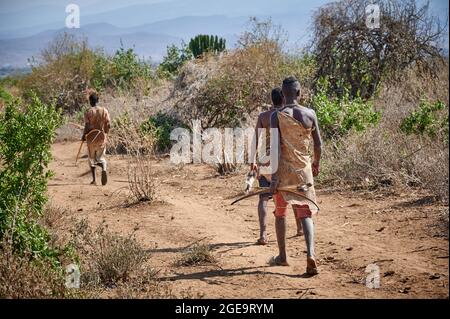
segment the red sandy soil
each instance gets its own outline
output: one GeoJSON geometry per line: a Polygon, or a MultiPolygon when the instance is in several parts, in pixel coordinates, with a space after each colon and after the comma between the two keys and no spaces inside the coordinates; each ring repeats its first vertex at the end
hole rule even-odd
{"type": "MultiPolygon", "coordinates": [[[[109,183],[105,186],[90,186],[90,173],[80,176],[89,169],[85,158],[75,167],[74,158],[79,146],[79,142],[66,142],[53,145],[54,159],[50,167],[56,174],[48,186],[53,205],[69,208],[76,219],[86,218],[95,225],[105,219],[109,228],[125,235],[135,230],[137,238],[149,252],[151,266],[161,270],[160,278],[169,283],[174,291],[188,290],[208,298],[448,298],[448,231],[440,218],[447,207],[428,201],[420,191],[390,196],[381,194],[342,192],[318,189],[318,201],[322,211],[315,217],[316,233],[316,250],[320,274],[311,278],[305,277],[306,257],[304,238],[295,236],[295,224],[293,215],[288,215],[288,241],[289,267],[269,266],[268,261],[278,253],[272,213],[268,219],[270,241],[268,246],[255,246],[258,235],[257,196],[230,207],[231,199],[239,195],[244,186],[244,175],[218,177],[212,168],[205,165],[187,165],[181,168],[172,166],[168,158],[153,161],[158,183],[156,203],[125,206],[127,194],[127,159],[122,156],[109,156],[109,183]],[[175,265],[185,248],[196,241],[210,244],[218,262],[214,265],[183,267],[175,265]],[[380,270],[380,287],[372,290],[366,287],[366,266],[376,264],[380,270]]],[[[269,213],[273,208],[273,203],[269,203],[269,213]]]]}

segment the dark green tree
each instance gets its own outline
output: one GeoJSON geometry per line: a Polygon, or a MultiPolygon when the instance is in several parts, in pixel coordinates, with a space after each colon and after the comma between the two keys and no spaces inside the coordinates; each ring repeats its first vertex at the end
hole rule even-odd
{"type": "Polygon", "coordinates": [[[226,46],[225,43],[226,43],[225,39],[221,38],[216,35],[198,35],[191,39],[188,46],[194,57],[197,58],[201,56],[207,52],[211,52],[217,54],[225,50],[226,46]]]}
{"type": "Polygon", "coordinates": [[[166,75],[176,75],[183,64],[187,61],[192,58],[192,54],[189,48],[183,43],[180,49],[177,45],[172,45],[167,47],[167,53],[159,67],[159,71],[166,75]]]}

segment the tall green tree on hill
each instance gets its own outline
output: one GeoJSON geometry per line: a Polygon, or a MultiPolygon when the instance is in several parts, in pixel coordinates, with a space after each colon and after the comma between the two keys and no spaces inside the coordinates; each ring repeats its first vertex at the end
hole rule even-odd
{"type": "Polygon", "coordinates": [[[188,46],[194,57],[197,58],[207,52],[211,52],[216,54],[221,52],[225,50],[226,46],[226,42],[224,38],[220,38],[216,35],[198,35],[191,39],[188,46]]]}

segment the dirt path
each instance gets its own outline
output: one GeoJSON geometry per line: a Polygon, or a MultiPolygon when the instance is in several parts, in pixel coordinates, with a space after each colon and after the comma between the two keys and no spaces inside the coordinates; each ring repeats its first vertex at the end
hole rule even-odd
{"type": "Polygon", "coordinates": [[[292,214],[288,219],[288,249],[291,267],[270,267],[266,262],[277,253],[273,217],[269,215],[270,245],[254,246],[258,233],[256,198],[246,200],[235,206],[229,206],[230,200],[243,188],[243,176],[218,178],[208,166],[190,165],[180,168],[172,167],[167,159],[154,163],[159,183],[158,198],[162,201],[151,205],[141,204],[124,208],[127,184],[126,158],[109,155],[109,183],[105,187],[89,185],[90,175],[80,176],[89,170],[85,159],[76,168],[73,164],[79,143],[67,142],[53,145],[54,162],[50,165],[56,174],[50,183],[49,189],[53,204],[70,208],[76,218],[86,217],[95,224],[105,219],[110,228],[125,234],[135,230],[138,238],[151,255],[151,265],[161,269],[161,277],[171,283],[175,291],[190,290],[209,298],[448,298],[448,239],[442,235],[439,218],[443,210],[448,208],[429,203],[417,194],[402,194],[396,197],[370,196],[334,193],[319,190],[318,195],[321,211],[316,220],[316,250],[321,274],[311,278],[304,277],[306,254],[303,238],[293,237],[295,226],[292,214]],[[211,244],[218,261],[216,266],[179,267],[174,265],[185,247],[198,240],[211,244]],[[379,290],[365,287],[366,268],[370,263],[379,266],[381,281],[379,290]]]}

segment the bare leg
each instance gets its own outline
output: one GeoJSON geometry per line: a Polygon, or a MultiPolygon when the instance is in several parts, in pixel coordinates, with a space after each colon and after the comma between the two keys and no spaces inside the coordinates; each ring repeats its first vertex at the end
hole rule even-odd
{"type": "Polygon", "coordinates": [[[281,265],[288,265],[287,261],[286,246],[286,218],[284,217],[276,217],[275,225],[278,245],[279,249],[279,254],[276,258],[275,263],[281,265]]]}
{"type": "Polygon", "coordinates": [[[269,198],[268,196],[260,196],[258,206],[258,214],[260,229],[260,236],[258,242],[259,244],[263,244],[267,243],[267,231],[266,233],[267,226],[266,222],[267,212],[267,205],[269,198]]]}
{"type": "Polygon", "coordinates": [[[102,172],[101,179],[102,185],[106,185],[107,183],[107,176],[106,165],[106,161],[102,161],[101,165],[102,167],[102,172]]]}
{"type": "Polygon", "coordinates": [[[318,274],[316,261],[315,259],[314,242],[314,225],[313,221],[311,217],[306,217],[308,218],[302,218],[301,220],[303,227],[305,240],[307,248],[307,273],[311,275],[318,274]]]}
{"type": "Polygon", "coordinates": [[[92,182],[90,183],[95,185],[96,183],[96,179],[95,166],[91,166],[92,182]]]}
{"type": "Polygon", "coordinates": [[[302,236],[304,235],[303,231],[302,226],[301,218],[297,218],[297,216],[295,212],[295,210],[293,210],[297,228],[297,232],[296,236],[302,236]]]}

